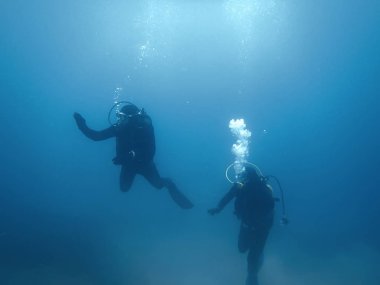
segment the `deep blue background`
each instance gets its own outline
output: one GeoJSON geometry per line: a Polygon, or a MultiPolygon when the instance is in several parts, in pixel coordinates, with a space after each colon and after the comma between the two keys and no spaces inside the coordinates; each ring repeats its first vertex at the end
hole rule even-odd
{"type": "Polygon", "coordinates": [[[279,178],[286,193],[287,210],[291,222],[286,228],[276,222],[266,248],[266,260],[260,276],[263,284],[377,284],[379,279],[380,249],[379,216],[379,171],[380,9],[379,1],[294,1],[278,0],[148,1],[94,0],[90,1],[0,0],[1,179],[0,184],[0,284],[50,284],[213,285],[244,284],[246,259],[237,249],[238,222],[232,214],[232,205],[217,217],[209,217],[205,211],[214,205],[229,187],[223,172],[233,158],[230,149],[234,140],[228,128],[228,121],[233,118],[244,118],[253,134],[250,149],[250,160],[260,166],[264,174],[274,174],[279,178]],[[75,110],[83,114],[92,128],[99,129],[107,127],[107,112],[113,103],[117,88],[122,88],[119,99],[132,101],[146,110],[154,120],[157,143],[156,162],[163,176],[170,176],[197,206],[191,211],[183,211],[176,206],[165,191],[157,191],[139,176],[129,194],[118,191],[118,168],[111,163],[114,152],[114,140],[95,143],[87,139],[77,130],[72,115],[75,110]]]}

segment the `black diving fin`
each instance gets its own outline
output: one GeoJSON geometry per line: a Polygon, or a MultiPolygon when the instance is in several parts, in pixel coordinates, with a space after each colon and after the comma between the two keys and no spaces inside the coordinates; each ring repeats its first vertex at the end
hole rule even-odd
{"type": "Polygon", "coordinates": [[[195,206],[193,204],[182,192],[181,192],[173,182],[171,179],[166,178],[164,181],[165,181],[165,187],[168,189],[170,197],[172,197],[173,201],[179,206],[183,209],[190,209],[195,206]]]}
{"type": "Polygon", "coordinates": [[[194,206],[192,202],[173,184],[175,183],[169,183],[171,184],[168,188],[167,186],[170,195],[173,200],[177,205],[183,209],[190,209],[194,206]]]}
{"type": "Polygon", "coordinates": [[[175,203],[183,209],[190,209],[194,206],[193,204],[182,192],[175,188],[169,188],[168,190],[171,197],[175,203]]]}

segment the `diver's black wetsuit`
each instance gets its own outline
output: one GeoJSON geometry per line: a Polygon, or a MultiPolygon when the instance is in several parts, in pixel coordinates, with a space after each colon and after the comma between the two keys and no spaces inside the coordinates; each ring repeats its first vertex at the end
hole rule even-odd
{"type": "Polygon", "coordinates": [[[248,273],[246,285],[258,285],[257,276],[261,266],[262,260],[262,254],[268,235],[273,223],[274,209],[274,199],[272,195],[271,187],[260,181],[254,182],[249,181],[244,184],[234,184],[226,195],[220,201],[216,209],[208,210],[212,215],[222,210],[231,200],[235,198],[235,213],[241,222],[238,244],[239,251],[243,253],[249,250],[247,259],[248,267],[248,273]]]}
{"type": "Polygon", "coordinates": [[[154,130],[151,119],[147,114],[140,114],[132,116],[116,125],[100,131],[96,131],[88,127],[84,119],[78,114],[74,115],[77,122],[78,127],[86,137],[96,141],[105,140],[114,137],[116,138],[116,156],[113,160],[114,164],[122,166],[120,176],[120,189],[125,192],[129,190],[133,182],[135,175],[139,174],[145,177],[155,188],[160,189],[163,187],[175,187],[174,183],[169,178],[161,178],[155,165],[153,159],[155,152],[155,139],[154,130]]]}

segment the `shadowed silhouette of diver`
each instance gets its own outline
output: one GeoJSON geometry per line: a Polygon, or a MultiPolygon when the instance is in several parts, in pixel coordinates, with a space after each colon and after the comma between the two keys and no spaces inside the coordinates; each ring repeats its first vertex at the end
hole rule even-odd
{"type": "Polygon", "coordinates": [[[270,185],[266,183],[266,179],[257,173],[256,169],[250,165],[246,165],[241,175],[241,181],[235,183],[219,202],[217,207],[209,209],[208,212],[211,216],[221,212],[229,202],[235,199],[235,213],[237,217],[241,222],[238,243],[238,248],[241,253],[248,252],[247,261],[247,272],[246,285],[258,285],[258,274],[263,262],[263,253],[266,241],[273,223],[275,200],[273,196],[272,189],[270,185]]]}
{"type": "Polygon", "coordinates": [[[125,102],[126,104],[117,113],[118,119],[116,123],[105,129],[98,131],[92,129],[87,126],[86,121],[83,116],[76,112],[74,114],[74,118],[78,127],[85,136],[95,141],[105,140],[114,137],[116,138],[116,157],[113,158],[113,164],[121,166],[120,179],[120,190],[124,192],[129,191],[133,183],[134,177],[138,174],[143,176],[151,185],[157,189],[167,188],[170,196],[182,209],[189,209],[193,207],[192,202],[181,192],[170,178],[162,178],[159,173],[153,160],[156,150],[154,129],[151,119],[144,110],[129,102],[125,102]]]}

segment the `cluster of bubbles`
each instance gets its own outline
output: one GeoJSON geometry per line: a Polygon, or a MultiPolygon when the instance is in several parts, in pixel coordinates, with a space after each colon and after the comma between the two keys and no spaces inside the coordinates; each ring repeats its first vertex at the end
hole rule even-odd
{"type": "Polygon", "coordinates": [[[116,103],[120,102],[121,92],[122,94],[123,88],[121,87],[116,87],[114,91],[113,103],[116,104],[115,111],[115,114],[119,114],[120,110],[120,104],[118,104],[116,103]]]}
{"type": "Polygon", "coordinates": [[[231,131],[236,138],[236,142],[232,146],[232,152],[235,156],[234,165],[235,177],[237,181],[244,170],[244,167],[247,163],[247,159],[249,155],[249,140],[251,136],[251,132],[247,129],[245,124],[244,119],[232,119],[229,123],[229,127],[231,131]]]}
{"type": "Polygon", "coordinates": [[[174,43],[172,38],[175,34],[175,29],[177,25],[178,17],[178,4],[174,1],[164,1],[150,0],[145,3],[144,13],[135,20],[135,26],[141,28],[141,33],[143,36],[143,41],[138,47],[138,61],[139,65],[145,68],[149,68],[148,59],[160,57],[158,58],[166,59],[169,53],[168,49],[174,43]]]}

